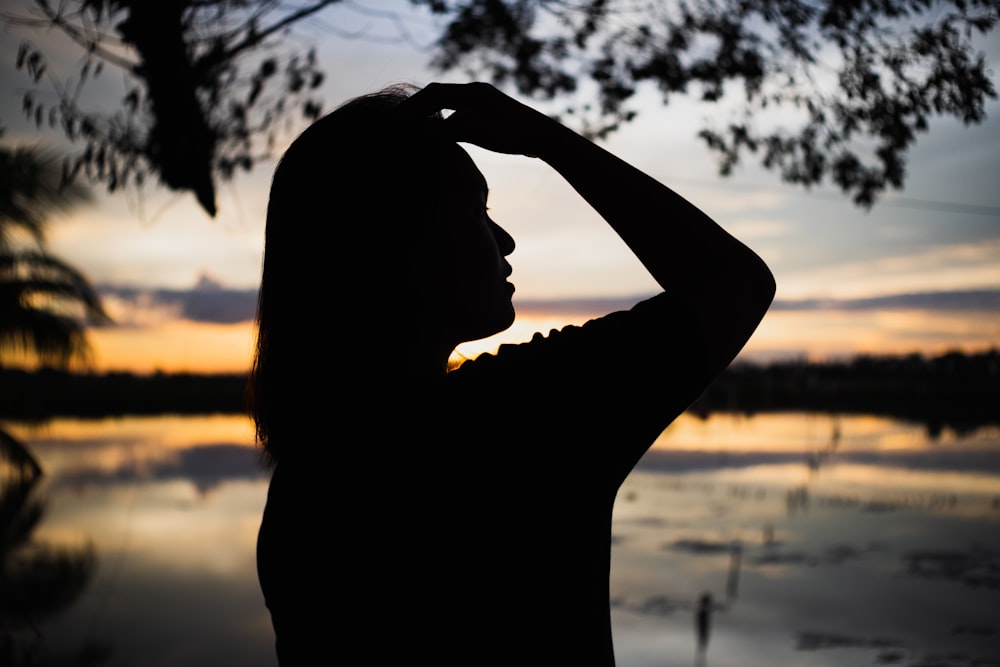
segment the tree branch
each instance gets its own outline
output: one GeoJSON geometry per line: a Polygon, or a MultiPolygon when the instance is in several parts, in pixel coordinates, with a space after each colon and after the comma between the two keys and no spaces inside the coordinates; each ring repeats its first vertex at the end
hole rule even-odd
{"type": "Polygon", "coordinates": [[[254,47],[275,33],[296,22],[311,15],[328,6],[336,3],[341,0],[321,0],[311,5],[304,7],[290,14],[263,30],[250,33],[242,42],[232,46],[223,53],[222,60],[230,60],[236,55],[245,50],[254,47]]]}
{"type": "Polygon", "coordinates": [[[39,19],[4,13],[2,16],[4,21],[12,25],[18,25],[35,28],[53,26],[57,27],[73,41],[83,47],[86,53],[94,55],[108,63],[130,72],[138,63],[122,57],[100,46],[101,41],[108,37],[101,35],[95,37],[70,22],[61,12],[54,10],[45,3],[36,3],[47,18],[39,19]]]}

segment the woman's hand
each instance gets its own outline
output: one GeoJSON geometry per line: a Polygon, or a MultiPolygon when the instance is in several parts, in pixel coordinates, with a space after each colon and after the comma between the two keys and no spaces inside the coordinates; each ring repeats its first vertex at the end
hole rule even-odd
{"type": "Polygon", "coordinates": [[[449,134],[454,141],[470,143],[495,152],[536,157],[541,155],[550,139],[559,131],[569,132],[556,121],[508,96],[488,83],[453,84],[431,83],[416,93],[399,107],[405,113],[424,116],[444,110],[453,110],[444,123],[449,134]]]}
{"type": "Polygon", "coordinates": [[[399,107],[420,117],[446,109],[455,110],[444,122],[452,139],[498,152],[539,157],[556,170],[614,229],[664,290],[671,291],[687,303],[705,337],[707,364],[713,377],[732,361],[751,335],[774,297],[774,281],[768,268],[759,257],[676,192],[554,120],[514,100],[486,83],[454,84],[431,83],[399,107]]]}

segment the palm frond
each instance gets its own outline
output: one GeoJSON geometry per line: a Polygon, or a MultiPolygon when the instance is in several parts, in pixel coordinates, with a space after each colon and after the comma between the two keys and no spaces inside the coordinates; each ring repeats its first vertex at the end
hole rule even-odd
{"type": "MultiPolygon", "coordinates": [[[[5,461],[16,473],[17,479],[36,480],[42,473],[42,469],[35,458],[24,444],[0,427],[0,461],[5,461]]],[[[0,510],[0,517],[5,514],[0,510]]]]}
{"type": "MultiPolygon", "coordinates": [[[[44,251],[30,250],[18,252],[0,252],[0,291],[10,291],[8,303],[22,306],[64,308],[68,305],[82,309],[81,316],[85,324],[100,325],[110,323],[110,318],[105,311],[98,294],[84,275],[73,267],[44,251]]],[[[0,297],[0,303],[6,300],[0,297]]]]}
{"type": "Polygon", "coordinates": [[[46,366],[67,367],[73,361],[90,362],[90,349],[85,337],[85,327],[89,324],[105,324],[110,322],[97,293],[83,274],[65,262],[49,254],[45,247],[45,224],[51,214],[65,210],[89,199],[90,191],[84,186],[66,183],[56,156],[36,146],[0,147],[0,363],[9,355],[22,356],[46,366]],[[17,231],[27,234],[27,239],[17,236],[17,231]]]}
{"type": "Polygon", "coordinates": [[[13,148],[0,147],[0,250],[8,245],[13,229],[20,229],[28,233],[40,244],[44,242],[44,224],[53,213],[65,211],[90,199],[90,190],[80,184],[64,183],[61,165],[57,157],[38,146],[21,146],[13,148]]]}

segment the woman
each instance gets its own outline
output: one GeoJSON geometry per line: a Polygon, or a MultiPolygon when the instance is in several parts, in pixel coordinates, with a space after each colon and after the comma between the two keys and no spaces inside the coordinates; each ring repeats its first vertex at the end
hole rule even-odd
{"type": "Polygon", "coordinates": [[[652,442],[738,354],[766,311],[774,294],[773,276],[757,256],[678,194],[555,121],[483,84],[430,84],[416,93],[401,87],[356,99],[316,122],[293,143],[276,169],[269,202],[256,351],[249,395],[259,441],[274,469],[258,542],[258,567],[282,665],[351,662],[389,666],[416,659],[438,665],[614,665],[609,612],[610,521],[616,490],[652,442]],[[486,181],[457,141],[542,160],[555,170],[612,226],[664,290],[662,294],[620,312],[478,357],[449,372],[448,359],[457,344],[500,332],[513,322],[509,256],[515,241],[488,216],[486,181]]]}

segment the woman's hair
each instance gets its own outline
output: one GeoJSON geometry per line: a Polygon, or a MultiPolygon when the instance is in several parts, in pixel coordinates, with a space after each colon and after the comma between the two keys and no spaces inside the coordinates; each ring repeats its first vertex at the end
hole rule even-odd
{"type": "Polygon", "coordinates": [[[444,193],[441,163],[457,145],[443,135],[441,115],[424,118],[407,117],[398,107],[415,89],[396,86],[352,100],[315,122],[290,145],[274,172],[268,203],[262,276],[258,299],[256,341],[247,394],[249,413],[255,423],[257,441],[271,463],[286,455],[287,442],[306,435],[301,426],[319,414],[329,414],[340,407],[349,410],[350,398],[363,396],[388,380],[373,368],[390,347],[401,369],[413,364],[403,343],[420,344],[409,332],[421,318],[425,297],[419,288],[422,255],[441,241],[437,212],[444,193]]]}

